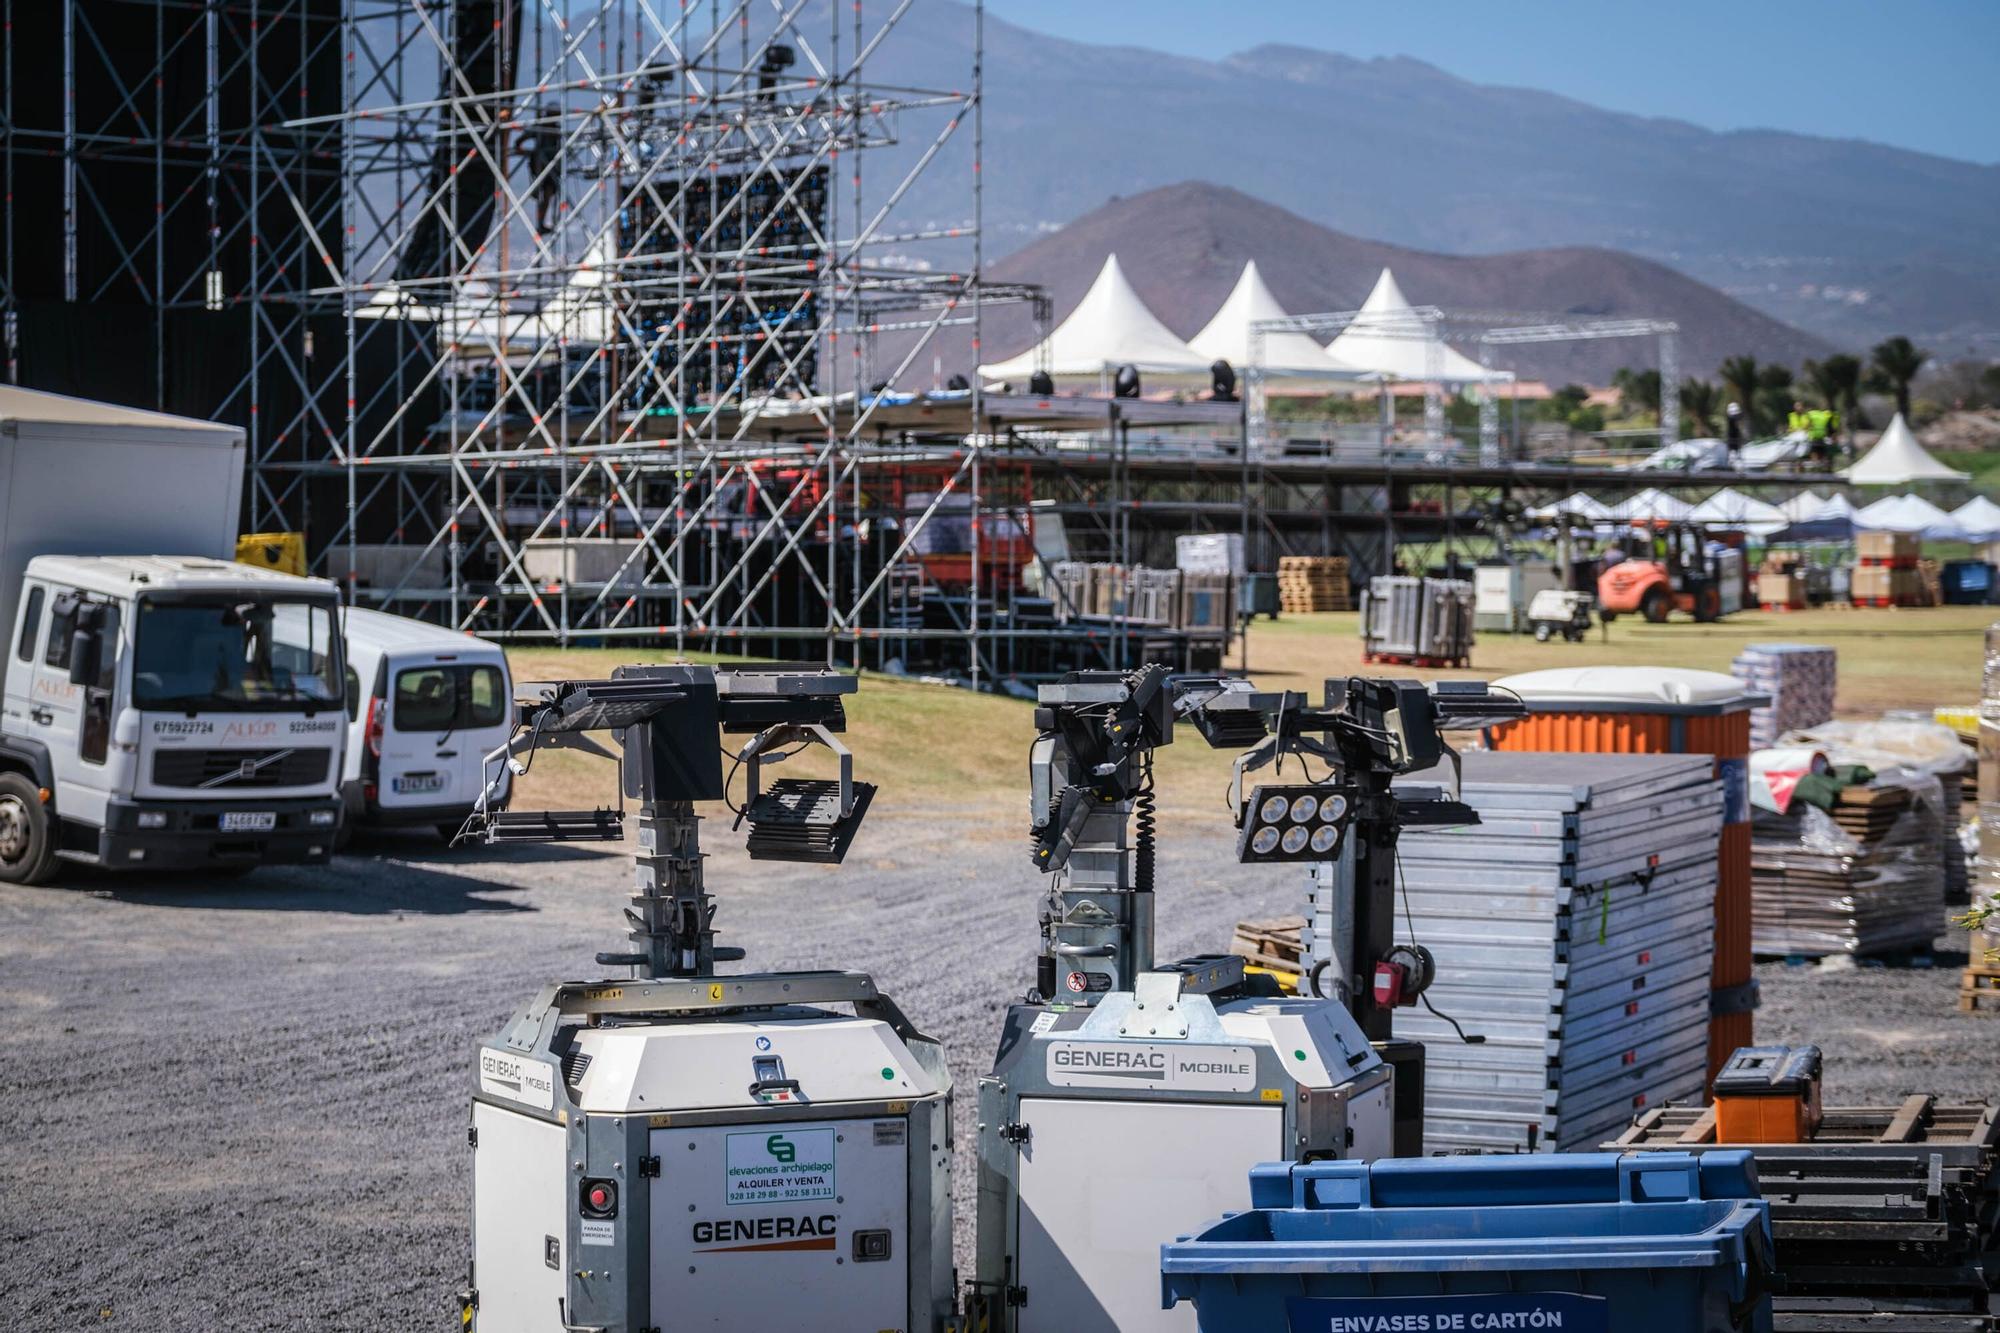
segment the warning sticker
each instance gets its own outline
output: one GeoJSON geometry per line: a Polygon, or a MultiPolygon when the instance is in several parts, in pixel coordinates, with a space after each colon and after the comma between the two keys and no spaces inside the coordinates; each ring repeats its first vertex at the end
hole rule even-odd
{"type": "Polygon", "coordinates": [[[726,1203],[731,1206],[830,1199],[835,1198],[835,1130],[827,1128],[794,1130],[766,1133],[734,1133],[726,1135],[726,1203]]]}
{"type": "Polygon", "coordinates": [[[610,1220],[598,1220],[586,1219],[579,1222],[579,1237],[582,1244],[589,1246],[612,1246],[616,1244],[615,1222],[610,1220]]]}

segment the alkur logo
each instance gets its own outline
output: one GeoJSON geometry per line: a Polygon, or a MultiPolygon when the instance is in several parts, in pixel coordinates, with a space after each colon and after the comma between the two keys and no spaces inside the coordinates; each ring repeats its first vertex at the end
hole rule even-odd
{"type": "Polygon", "coordinates": [[[785,1165],[793,1164],[796,1160],[797,1150],[795,1145],[780,1134],[773,1134],[767,1138],[765,1146],[768,1153],[776,1161],[785,1165]]]}

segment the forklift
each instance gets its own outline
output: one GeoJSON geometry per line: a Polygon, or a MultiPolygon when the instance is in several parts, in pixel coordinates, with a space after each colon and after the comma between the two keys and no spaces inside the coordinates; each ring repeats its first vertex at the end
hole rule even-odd
{"type": "Polygon", "coordinates": [[[1665,623],[1676,610],[1701,623],[1711,623],[1724,615],[1720,558],[1713,549],[1704,527],[1688,522],[1635,522],[1624,540],[1632,550],[1623,559],[1606,565],[1598,577],[1597,594],[1600,616],[1607,624],[1621,614],[1638,614],[1651,624],[1665,623]]]}

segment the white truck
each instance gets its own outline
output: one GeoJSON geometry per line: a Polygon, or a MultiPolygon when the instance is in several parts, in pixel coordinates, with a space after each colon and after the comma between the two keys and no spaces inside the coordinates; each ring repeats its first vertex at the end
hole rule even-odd
{"type": "Polygon", "coordinates": [[[237,428],[0,385],[0,625],[10,625],[0,721],[0,880],[41,883],[65,860],[125,869],[247,869],[261,864],[322,860],[331,854],[341,814],[338,790],[346,727],[339,599],[335,585],[234,563],[246,446],[237,428]]]}

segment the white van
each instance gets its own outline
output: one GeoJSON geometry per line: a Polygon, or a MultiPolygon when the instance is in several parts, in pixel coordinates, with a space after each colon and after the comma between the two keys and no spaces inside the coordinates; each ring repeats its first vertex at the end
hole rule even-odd
{"type": "Polygon", "coordinates": [[[502,649],[466,633],[358,607],[345,612],[349,736],[342,791],[348,825],[391,826],[432,825],[447,840],[458,832],[481,790],[483,758],[506,740],[513,723],[511,681],[502,649]]]}

